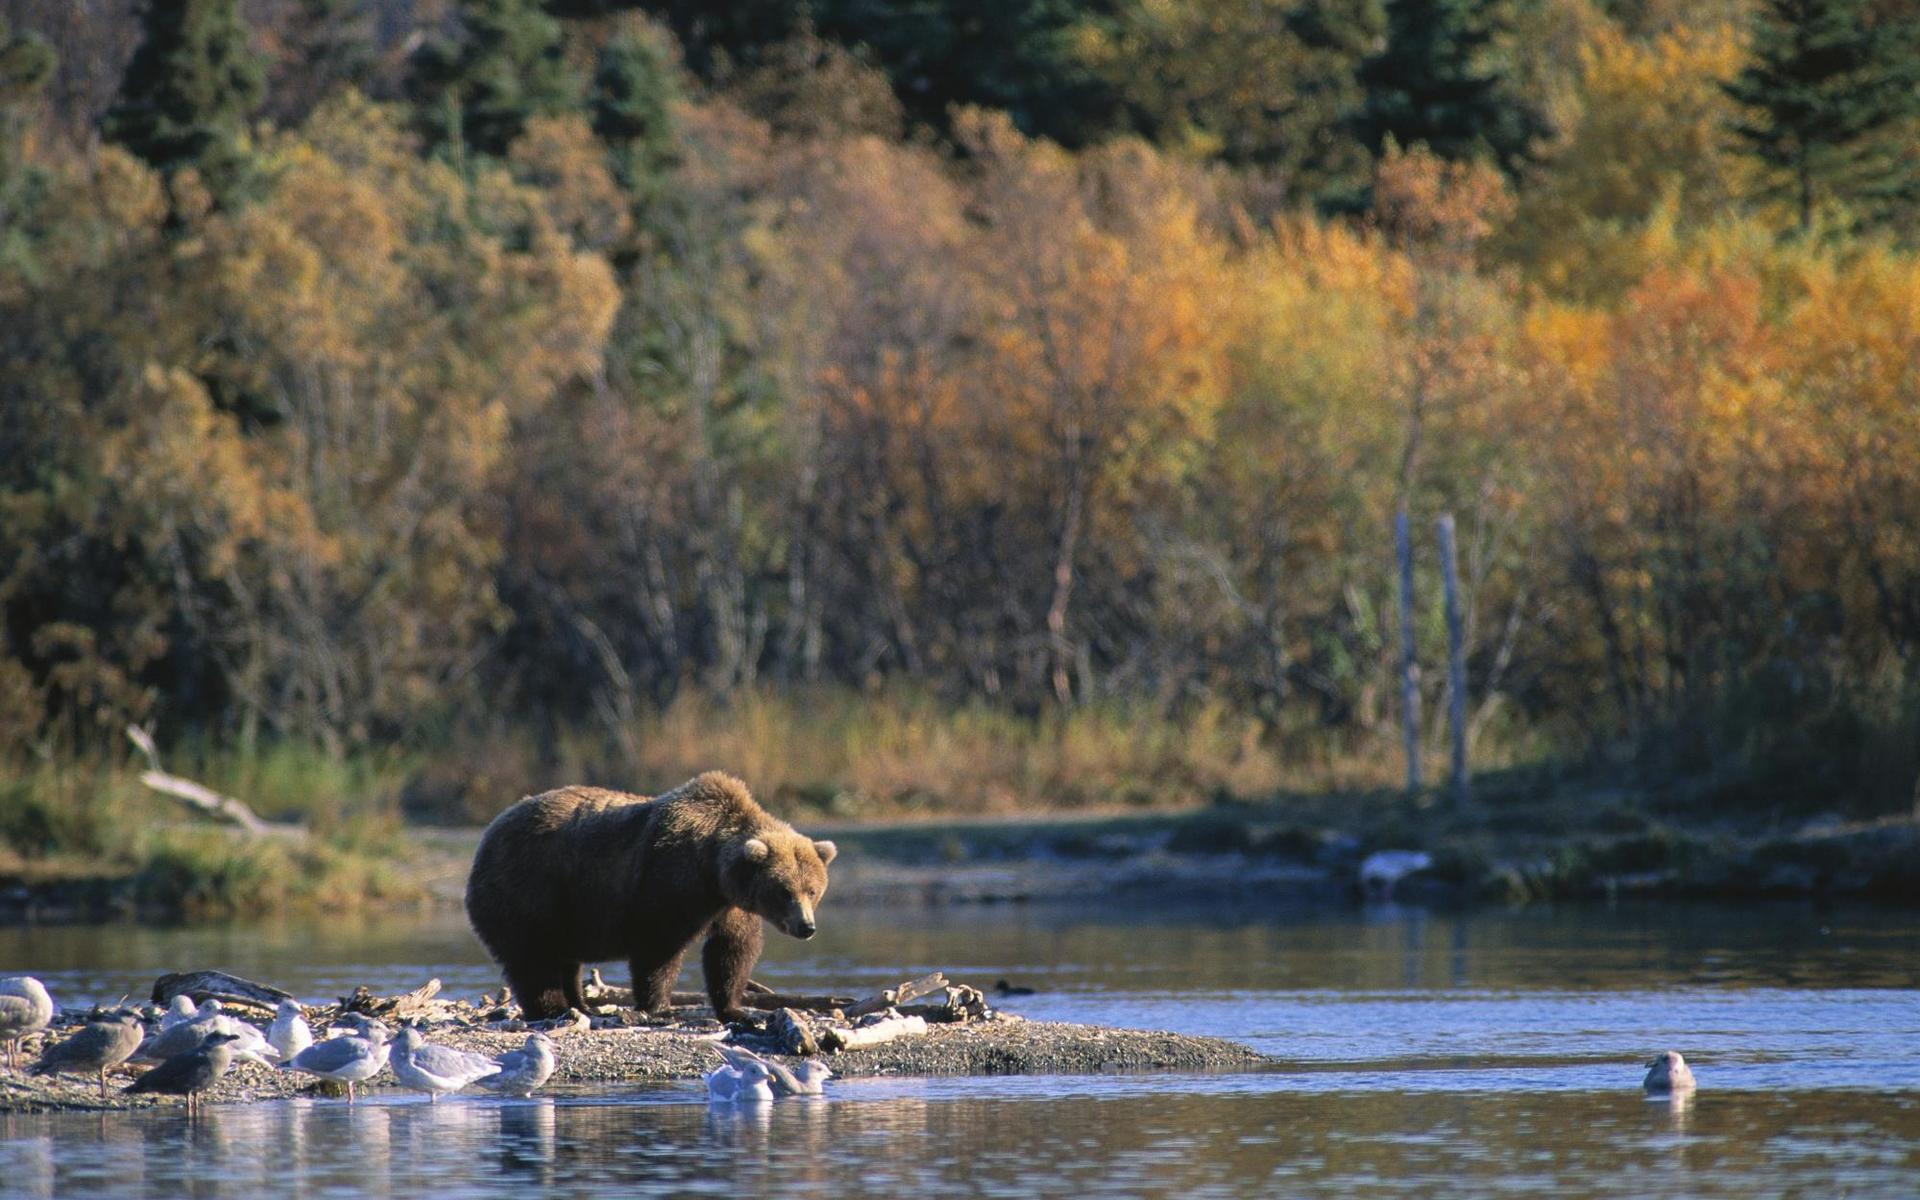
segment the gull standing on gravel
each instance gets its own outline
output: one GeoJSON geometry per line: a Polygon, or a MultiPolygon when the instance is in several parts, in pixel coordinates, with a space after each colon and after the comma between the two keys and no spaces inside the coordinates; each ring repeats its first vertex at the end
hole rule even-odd
{"type": "Polygon", "coordinates": [[[23,1039],[47,1028],[52,1019],[54,1007],[50,994],[38,978],[23,975],[0,978],[0,1042],[5,1043],[8,1068],[18,1070],[18,1053],[23,1039]]]}
{"type": "Polygon", "coordinates": [[[38,1061],[29,1068],[27,1074],[37,1076],[58,1073],[97,1073],[101,1099],[107,1098],[106,1070],[126,1061],[140,1045],[144,1031],[137,1015],[123,1012],[110,1019],[92,1022],[80,1031],[43,1051],[38,1061]]]}
{"type": "Polygon", "coordinates": [[[499,1072],[474,1081],[482,1088],[504,1094],[529,1096],[553,1074],[556,1064],[552,1042],[544,1034],[532,1033],[527,1037],[522,1050],[504,1053],[495,1059],[499,1072]]]}
{"type": "Polygon", "coordinates": [[[234,1040],[229,1050],[234,1057],[272,1067],[279,1054],[267,1041],[258,1028],[223,1011],[218,1000],[208,999],[190,1019],[181,1020],[148,1038],[139,1048],[134,1057],[148,1061],[161,1060],[189,1052],[202,1046],[213,1033],[226,1034],[234,1040]]]}
{"type": "Polygon", "coordinates": [[[742,1069],[749,1063],[760,1063],[770,1075],[769,1083],[774,1095],[782,1097],[822,1094],[824,1082],[835,1074],[825,1063],[816,1058],[807,1058],[796,1071],[743,1047],[720,1045],[715,1048],[735,1069],[742,1069]]]}
{"type": "Polygon", "coordinates": [[[756,1058],[742,1060],[741,1065],[723,1064],[705,1076],[709,1104],[760,1103],[772,1103],[774,1096],[770,1083],[771,1073],[767,1063],[756,1058]]]}
{"type": "Polygon", "coordinates": [[[1648,1069],[1643,1081],[1643,1088],[1650,1093],[1660,1094],[1691,1090],[1697,1085],[1692,1071],[1679,1052],[1670,1050],[1661,1053],[1647,1063],[1648,1069]]]}
{"type": "Polygon", "coordinates": [[[428,1093],[431,1102],[437,1102],[438,1095],[455,1091],[485,1077],[501,1073],[501,1064],[485,1056],[445,1046],[427,1044],[416,1029],[409,1027],[400,1030],[390,1054],[389,1064],[403,1086],[428,1093]]]}
{"type": "Polygon", "coordinates": [[[387,1027],[379,1022],[362,1019],[358,1024],[361,1033],[330,1038],[313,1044],[282,1065],[282,1069],[303,1072],[346,1084],[349,1104],[355,1099],[354,1084],[375,1076],[388,1061],[387,1027]]]}
{"type": "Polygon", "coordinates": [[[313,1035],[298,1003],[292,1000],[282,1000],[278,1006],[275,1018],[266,1035],[268,1042],[284,1061],[290,1060],[313,1044],[313,1035]]]}
{"type": "Polygon", "coordinates": [[[122,1091],[130,1094],[151,1093],[181,1095],[186,1097],[189,1116],[198,1110],[198,1095],[211,1087],[230,1069],[233,1059],[232,1043],[237,1040],[231,1035],[217,1032],[209,1035],[199,1048],[167,1059],[158,1066],[142,1075],[122,1091]]]}
{"type": "Polygon", "coordinates": [[[162,1015],[158,1032],[164,1032],[183,1022],[195,1018],[196,1011],[190,999],[184,994],[177,994],[172,999],[167,1009],[162,1015]]]}

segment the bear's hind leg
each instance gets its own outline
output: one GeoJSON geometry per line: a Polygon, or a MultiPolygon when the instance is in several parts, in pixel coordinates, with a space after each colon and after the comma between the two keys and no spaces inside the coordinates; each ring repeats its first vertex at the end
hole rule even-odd
{"type": "Polygon", "coordinates": [[[702,952],[702,960],[708,996],[716,1017],[729,1022],[743,1020],[747,1015],[740,1005],[750,974],[761,952],[763,938],[761,917],[740,909],[729,909],[713,922],[702,952]]]}
{"type": "Polygon", "coordinates": [[[582,964],[572,964],[564,969],[562,983],[563,998],[567,1006],[582,1013],[588,1012],[588,1007],[582,991],[582,964]]]}
{"type": "Polygon", "coordinates": [[[635,1010],[645,1013],[663,1013],[672,1008],[672,988],[680,973],[685,950],[674,951],[663,963],[650,956],[636,956],[630,961],[631,977],[635,1010]]]}

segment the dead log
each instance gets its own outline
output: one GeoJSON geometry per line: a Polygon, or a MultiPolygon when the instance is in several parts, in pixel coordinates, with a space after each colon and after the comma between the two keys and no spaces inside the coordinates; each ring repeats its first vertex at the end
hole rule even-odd
{"type": "Polygon", "coordinates": [[[291,994],[277,988],[218,971],[195,971],[164,974],[156,980],[151,995],[152,1002],[165,1007],[177,996],[184,995],[197,1004],[214,998],[224,1004],[256,1007],[271,1012],[283,1001],[296,999],[291,994]]]}
{"type": "Polygon", "coordinates": [[[779,1053],[800,1056],[811,1056],[819,1053],[820,1045],[807,1021],[793,1008],[781,1008],[774,1013],[767,1026],[766,1035],[773,1040],[779,1053]]]}
{"type": "Polygon", "coordinates": [[[895,1015],[852,1029],[829,1029],[818,1039],[825,1048],[838,1051],[866,1048],[887,1043],[903,1037],[923,1035],[929,1030],[926,1020],[918,1016],[895,1015]]]}
{"type": "Polygon", "coordinates": [[[150,734],[140,727],[129,725],[127,734],[148,761],[150,769],[141,774],[140,780],[146,787],[179,800],[206,815],[238,825],[248,833],[257,836],[289,828],[285,826],[277,827],[261,819],[242,801],[219,793],[192,780],[170,774],[160,769],[156,748],[150,734]]]}
{"type": "Polygon", "coordinates": [[[434,1000],[443,985],[438,978],[433,978],[419,988],[397,996],[377,997],[364,985],[357,987],[351,995],[341,999],[341,1012],[354,1012],[370,1016],[403,1021],[439,1015],[448,1002],[434,1000]]]}
{"type": "Polygon", "coordinates": [[[990,1016],[993,1011],[980,990],[966,985],[949,984],[944,999],[932,1003],[900,1005],[898,1011],[903,1014],[919,1016],[932,1023],[958,1023],[990,1016]]]}
{"type": "Polygon", "coordinates": [[[872,1013],[884,1011],[949,986],[948,982],[942,972],[937,971],[920,978],[902,983],[893,988],[885,989],[876,995],[845,1010],[848,1017],[855,1018],[872,1013]]]}

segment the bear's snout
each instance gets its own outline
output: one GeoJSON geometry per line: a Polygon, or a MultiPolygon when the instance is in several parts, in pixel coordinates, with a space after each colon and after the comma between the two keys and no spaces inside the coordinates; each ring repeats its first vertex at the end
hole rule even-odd
{"type": "Polygon", "coordinates": [[[790,936],[803,940],[809,939],[816,933],[817,927],[811,907],[803,902],[792,904],[779,923],[782,930],[790,936]]]}

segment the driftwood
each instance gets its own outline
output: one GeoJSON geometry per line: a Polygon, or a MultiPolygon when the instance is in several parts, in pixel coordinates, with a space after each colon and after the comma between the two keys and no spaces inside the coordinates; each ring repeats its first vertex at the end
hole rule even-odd
{"type": "Polygon", "coordinates": [[[768,1022],[766,1036],[773,1040],[779,1052],[790,1055],[807,1056],[818,1054],[820,1050],[819,1042],[805,1018],[792,1008],[782,1008],[775,1012],[768,1022]]]}
{"type": "Polygon", "coordinates": [[[871,1013],[884,1011],[948,987],[948,982],[943,973],[937,971],[920,978],[902,983],[893,988],[887,989],[864,1001],[845,1010],[848,1018],[857,1018],[871,1013]]]}
{"type": "Polygon", "coordinates": [[[197,1004],[211,998],[224,1004],[245,1005],[273,1011],[281,1001],[295,999],[292,995],[280,989],[217,971],[196,971],[183,973],[170,973],[157,978],[150,996],[154,1004],[166,1006],[177,996],[184,995],[197,1004]]]}
{"type": "Polygon", "coordinates": [[[947,984],[945,998],[935,1003],[899,1005],[898,1010],[903,1015],[918,1016],[932,1023],[954,1023],[987,1017],[993,1012],[981,990],[966,985],[947,984]]]}
{"type": "Polygon", "coordinates": [[[905,1037],[925,1034],[929,1028],[925,1019],[917,1016],[894,1015],[851,1029],[834,1028],[827,1031],[819,1038],[822,1046],[831,1050],[840,1051],[865,1048],[879,1045],[905,1037]]]}
{"type": "Polygon", "coordinates": [[[130,725],[126,733],[149,762],[149,769],[141,774],[140,780],[148,788],[170,796],[209,816],[238,825],[248,833],[257,836],[274,832],[275,826],[261,819],[242,801],[219,793],[192,780],[170,774],[160,769],[156,746],[150,734],[140,727],[130,725]]]}
{"type": "Polygon", "coordinates": [[[443,986],[439,978],[433,978],[417,989],[397,996],[377,997],[364,985],[356,988],[352,994],[341,1000],[341,1011],[403,1021],[441,1015],[448,1002],[434,999],[443,986]]]}
{"type": "MultiPolygon", "coordinates": [[[[776,991],[756,981],[748,981],[742,1001],[743,1007],[766,1011],[775,1011],[785,1008],[824,1013],[846,1008],[854,1003],[854,997],[785,993],[776,991]]],[[[591,968],[582,990],[584,998],[593,1006],[614,1005],[620,1007],[632,1007],[632,989],[606,983],[597,968],[591,968]]],[[[676,991],[670,996],[673,1007],[707,1007],[710,1001],[705,994],[690,991],[676,991]]]]}

